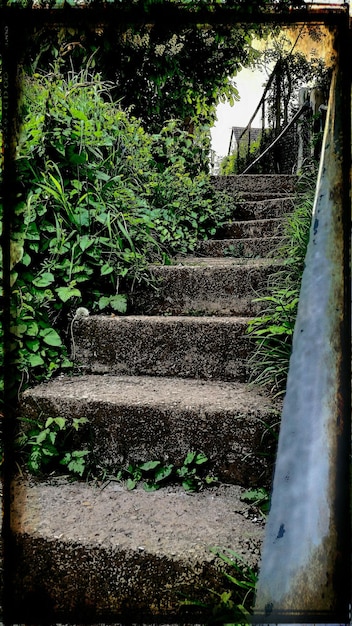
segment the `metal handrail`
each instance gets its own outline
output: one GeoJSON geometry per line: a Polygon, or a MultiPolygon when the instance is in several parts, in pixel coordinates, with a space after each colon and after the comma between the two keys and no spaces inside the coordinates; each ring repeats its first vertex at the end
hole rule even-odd
{"type": "Polygon", "coordinates": [[[337,67],[332,81],[309,242],[303,275],[279,439],[270,511],[266,527],[253,621],[263,623],[304,622],[347,623],[350,598],[349,457],[350,453],[350,343],[348,305],[348,235],[347,199],[349,155],[345,143],[343,117],[349,111],[343,74],[337,67]]]}
{"type": "Polygon", "coordinates": [[[253,167],[265,156],[272,150],[287,133],[299,117],[304,113],[310,108],[309,103],[306,102],[295,114],[288,124],[284,127],[280,133],[266,149],[240,174],[247,174],[249,170],[253,167]]]}
{"type": "MultiPolygon", "coordinates": [[[[271,85],[276,74],[277,68],[279,63],[277,62],[266,84],[264,91],[258,104],[247,125],[243,130],[239,136],[237,141],[239,142],[246,132],[250,130],[252,123],[263,104],[265,100],[266,95],[271,85]]],[[[228,156],[230,155],[231,147],[232,135],[231,135],[229,147],[228,152],[228,156]]]]}
{"type": "MultiPolygon", "coordinates": [[[[237,142],[237,163],[239,163],[240,149],[240,141],[248,131],[248,137],[247,160],[249,156],[251,140],[251,129],[252,123],[261,107],[262,109],[262,131],[261,146],[264,134],[265,118],[265,103],[267,94],[275,78],[277,78],[282,72],[285,65],[285,59],[280,57],[276,62],[267,82],[259,102],[246,127],[242,131],[238,137],[237,142]]],[[[286,125],[288,104],[287,102],[284,107],[284,123],[286,124],[284,129],[280,129],[280,122],[276,121],[275,132],[276,138],[271,146],[262,153],[253,163],[249,165],[247,169],[241,173],[245,173],[257,163],[265,155],[270,151],[273,146],[279,142],[278,133],[279,133],[280,140],[292,125],[293,121],[286,125]]],[[[230,157],[232,141],[234,130],[232,130],[228,151],[228,155],[230,157]]],[[[290,56],[300,36],[299,34],[295,43],[294,43],[290,52],[287,56],[290,56]]]]}

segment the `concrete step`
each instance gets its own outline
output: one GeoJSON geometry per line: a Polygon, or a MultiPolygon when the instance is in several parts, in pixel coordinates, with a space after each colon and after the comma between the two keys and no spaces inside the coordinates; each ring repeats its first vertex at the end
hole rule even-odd
{"type": "Polygon", "coordinates": [[[264,219],[240,221],[235,221],[231,223],[217,232],[216,237],[218,239],[230,239],[253,238],[269,238],[282,236],[283,232],[283,223],[281,218],[269,218],[268,219],[264,219]]]}
{"type": "Polygon", "coordinates": [[[122,317],[108,316],[92,316],[77,320],[74,324],[74,338],[77,363],[81,364],[81,372],[138,375],[171,376],[182,378],[191,378],[238,381],[243,382],[248,379],[247,362],[248,356],[253,349],[253,345],[246,333],[248,318],[243,317],[131,316],[122,317]]]}
{"type": "Polygon", "coordinates": [[[241,220],[256,220],[282,218],[293,210],[294,202],[294,198],[271,198],[263,199],[252,194],[248,199],[244,195],[238,202],[236,210],[236,219],[241,220]]]}
{"type": "Polygon", "coordinates": [[[250,174],[246,175],[212,176],[212,183],[215,189],[232,193],[249,196],[254,193],[258,200],[260,196],[264,199],[271,197],[276,198],[294,194],[297,180],[297,176],[292,175],[262,174],[255,175],[250,174]]]}
{"type": "Polygon", "coordinates": [[[111,483],[102,488],[85,483],[60,480],[50,483],[22,480],[13,483],[12,529],[13,533],[13,562],[17,564],[12,573],[12,617],[15,623],[148,623],[208,623],[209,610],[181,605],[183,599],[193,599],[214,604],[214,592],[221,593],[230,587],[220,569],[220,560],[209,550],[213,546],[232,549],[255,567],[258,560],[263,534],[263,522],[259,515],[240,500],[241,489],[230,484],[189,496],[175,486],[149,494],[140,489],[128,493],[119,484],[111,483]]]}
{"type": "Polygon", "coordinates": [[[92,461],[112,472],[131,463],[137,465],[151,460],[155,460],[180,466],[190,450],[202,451],[209,459],[212,470],[221,481],[252,487],[270,483],[272,471],[271,462],[276,444],[275,437],[268,431],[277,424],[279,406],[264,395],[244,384],[232,382],[206,381],[188,379],[135,376],[88,375],[77,377],[61,377],[49,383],[39,385],[23,393],[19,409],[19,415],[44,423],[47,417],[87,417],[89,421],[89,431],[86,436],[92,450],[92,461]]]}
{"type": "Polygon", "coordinates": [[[228,239],[210,240],[200,243],[197,250],[197,254],[209,257],[226,257],[245,258],[269,258],[275,254],[275,250],[283,240],[281,237],[272,237],[256,237],[248,238],[228,239]]]}
{"type": "MultiPolygon", "coordinates": [[[[157,287],[153,293],[150,288],[140,288],[131,295],[131,313],[145,313],[149,315],[164,313],[175,315],[215,315],[254,316],[259,310],[259,304],[253,302],[260,287],[264,285],[272,273],[280,266],[280,262],[268,259],[220,258],[210,258],[194,257],[180,258],[172,266],[153,266],[149,269],[157,287]]],[[[208,251],[204,248],[204,254],[208,251]]]]}

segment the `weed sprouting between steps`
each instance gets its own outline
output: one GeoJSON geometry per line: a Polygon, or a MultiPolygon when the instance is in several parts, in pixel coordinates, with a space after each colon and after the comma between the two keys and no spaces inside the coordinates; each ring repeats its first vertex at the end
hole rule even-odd
{"type": "Polygon", "coordinates": [[[181,484],[186,492],[195,492],[218,482],[216,477],[211,473],[209,458],[201,452],[193,451],[188,452],[182,464],[178,466],[172,463],[168,464],[159,460],[152,460],[138,464],[130,464],[126,467],[121,467],[108,472],[103,468],[93,466],[89,444],[90,440],[89,433],[88,419],[83,417],[69,419],[62,417],[48,417],[43,425],[38,421],[25,418],[19,418],[19,422],[24,426],[17,435],[16,442],[16,447],[18,454],[18,467],[25,466],[30,473],[37,475],[55,473],[60,474],[64,473],[81,478],[93,478],[98,480],[123,482],[127,490],[132,490],[141,482],[145,491],[152,492],[167,484],[174,483],[181,484]],[[80,440],[76,437],[80,430],[80,440]],[[87,431],[82,433],[85,426],[87,431]]]}
{"type": "Polygon", "coordinates": [[[241,556],[231,549],[219,547],[214,547],[209,550],[219,559],[219,564],[225,565],[225,569],[223,569],[223,574],[227,582],[227,587],[232,587],[226,589],[220,593],[213,590],[210,590],[215,600],[210,604],[205,604],[195,598],[186,598],[180,602],[182,606],[196,606],[206,610],[207,614],[212,616],[205,622],[208,626],[219,624],[230,626],[236,626],[249,623],[254,602],[254,596],[257,579],[257,571],[250,566],[241,556]]]}

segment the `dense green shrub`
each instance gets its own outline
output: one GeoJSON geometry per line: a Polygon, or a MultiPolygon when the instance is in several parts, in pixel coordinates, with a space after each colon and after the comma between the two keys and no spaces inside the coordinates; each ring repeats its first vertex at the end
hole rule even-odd
{"type": "Polygon", "coordinates": [[[37,379],[70,364],[64,343],[69,344],[70,324],[74,310],[81,306],[88,307],[91,312],[110,311],[125,313],[128,306],[128,295],[137,283],[149,280],[148,263],[169,262],[172,255],[193,250],[198,239],[205,238],[227,219],[232,209],[229,203],[213,191],[208,174],[198,170],[203,150],[208,150],[209,137],[206,131],[196,137],[179,129],[175,120],[166,123],[160,134],[147,134],[138,120],[112,102],[109,96],[110,85],[102,81],[99,75],[92,76],[86,71],[64,77],[54,68],[51,73],[26,78],[22,106],[23,127],[18,148],[17,163],[21,187],[12,244],[13,256],[13,297],[14,317],[13,332],[17,345],[16,364],[25,377],[31,373],[37,379]]]}

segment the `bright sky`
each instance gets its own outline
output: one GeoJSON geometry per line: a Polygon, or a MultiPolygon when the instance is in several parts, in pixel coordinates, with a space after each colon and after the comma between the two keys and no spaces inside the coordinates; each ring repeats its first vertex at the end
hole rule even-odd
{"type": "MultiPolygon", "coordinates": [[[[257,70],[244,69],[236,76],[235,81],[240,97],[240,101],[234,103],[233,108],[228,103],[220,104],[217,109],[217,116],[218,120],[212,130],[212,148],[215,152],[217,156],[227,156],[230,139],[232,126],[236,126],[245,127],[248,123],[258,104],[262,95],[264,89],[263,84],[267,81],[268,77],[266,73],[262,73],[257,70]]],[[[257,117],[252,123],[252,127],[261,126],[260,112],[257,117]]]]}

